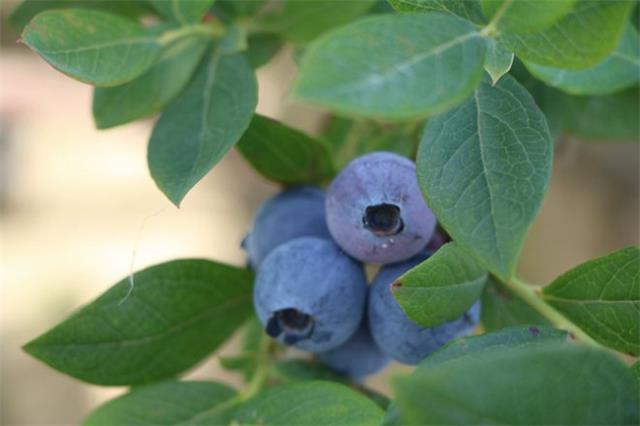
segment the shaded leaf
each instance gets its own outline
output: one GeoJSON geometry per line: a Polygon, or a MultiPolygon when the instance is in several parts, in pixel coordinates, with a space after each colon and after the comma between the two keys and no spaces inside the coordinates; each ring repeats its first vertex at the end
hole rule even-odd
{"type": "Polygon", "coordinates": [[[311,137],[297,130],[264,116],[254,115],[249,127],[240,140],[237,147],[246,160],[261,174],[268,179],[278,182],[288,184],[320,183],[330,178],[335,173],[328,145],[323,141],[311,137]]]}
{"type": "Polygon", "coordinates": [[[479,299],[487,278],[487,272],[479,266],[474,259],[454,243],[448,243],[437,250],[433,256],[402,275],[393,283],[391,290],[394,297],[411,320],[425,328],[456,319],[462,315],[479,299]]]}
{"type": "Polygon", "coordinates": [[[214,382],[204,382],[188,381],[182,382],[170,381],[135,388],[126,394],[105,403],[99,407],[84,420],[83,425],[87,426],[100,425],[108,426],[115,425],[172,425],[195,424],[203,413],[209,413],[234,396],[235,392],[227,386],[214,382]]]}
{"type": "Polygon", "coordinates": [[[471,97],[456,109],[434,118],[427,123],[417,157],[418,181],[428,204],[444,228],[459,245],[471,251],[488,270],[505,279],[512,275],[526,234],[542,202],[550,176],[553,150],[553,145],[544,116],[526,90],[510,76],[505,75],[494,87],[486,80],[482,82],[471,97]]]}
{"type": "Polygon", "coordinates": [[[151,174],[157,185],[174,204],[178,205],[186,194],[228,151],[240,138],[248,126],[257,102],[257,87],[254,73],[243,54],[223,55],[216,51],[208,55],[198,68],[192,81],[183,93],[165,110],[153,130],[148,149],[148,161],[151,174]]]}
{"type": "Polygon", "coordinates": [[[640,354],[640,248],[630,247],[612,253],[606,256],[589,261],[575,268],[559,277],[543,290],[544,300],[553,306],[595,339],[610,347],[636,356],[640,354]]]}
{"type": "Polygon", "coordinates": [[[21,40],[58,70],[76,79],[99,86],[115,86],[134,79],[151,67],[161,52],[161,46],[157,37],[134,22],[114,14],[85,9],[49,10],[38,15],[25,27],[21,40]]]}
{"type": "Polygon", "coordinates": [[[234,420],[241,424],[290,425],[366,425],[381,424],[384,412],[372,401],[343,385],[329,382],[312,381],[307,382],[284,385],[268,389],[242,406],[234,416],[234,420]]]}
{"type": "Polygon", "coordinates": [[[360,20],[326,34],[310,47],[303,58],[299,77],[294,88],[294,94],[303,99],[349,115],[366,116],[390,119],[404,119],[423,116],[443,111],[457,104],[470,94],[481,78],[484,55],[484,42],[472,24],[459,18],[438,13],[412,14],[381,14],[360,20]]]}
{"type": "Polygon", "coordinates": [[[268,63],[281,49],[284,43],[277,35],[269,33],[255,33],[248,36],[248,44],[247,57],[252,66],[257,69],[268,63]]]}
{"type": "Polygon", "coordinates": [[[126,385],[143,383],[174,376],[192,367],[217,348],[251,313],[252,275],[249,271],[205,260],[190,259],[168,262],[142,270],[134,275],[134,286],[131,290],[129,278],[125,278],[101,296],[46,333],[27,344],[24,348],[28,353],[58,370],[81,380],[102,385],[126,385]]]}
{"type": "Polygon", "coordinates": [[[198,23],[213,4],[215,0],[150,0],[152,5],[166,18],[183,25],[198,23]]]}
{"type": "Polygon", "coordinates": [[[455,15],[468,20],[476,24],[486,24],[487,20],[482,11],[479,0],[387,0],[396,10],[404,12],[440,12],[455,15]]]}
{"type": "Polygon", "coordinates": [[[498,20],[498,27],[501,31],[505,31],[513,33],[523,33],[537,31],[541,30],[549,26],[567,14],[574,6],[577,0],[525,0],[482,0],[482,9],[484,13],[489,20],[493,19],[497,12],[500,11],[500,16],[498,20]]]}
{"type": "Polygon", "coordinates": [[[208,40],[201,38],[192,37],[179,40],[174,44],[166,48],[156,64],[149,69],[146,73],[124,85],[107,88],[95,88],[93,102],[93,114],[97,129],[104,129],[124,124],[160,111],[164,106],[180,93],[188,82],[202,57],[208,44],[208,40]]]}

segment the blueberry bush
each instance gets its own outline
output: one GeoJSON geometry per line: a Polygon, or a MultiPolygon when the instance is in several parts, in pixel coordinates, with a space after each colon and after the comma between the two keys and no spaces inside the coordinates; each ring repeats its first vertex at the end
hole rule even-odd
{"type": "Polygon", "coordinates": [[[515,272],[523,242],[544,198],[550,179],[555,139],[561,134],[574,134],[586,141],[638,140],[640,49],[637,2],[607,0],[54,0],[25,0],[12,12],[11,23],[22,30],[21,41],[61,73],[95,86],[92,107],[96,126],[102,130],[158,114],[148,145],[148,167],[157,186],[175,206],[234,146],[257,172],[285,188],[261,207],[243,244],[249,257],[245,268],[204,259],[175,259],[134,273],[135,287],[127,277],[61,323],[25,345],[25,351],[59,371],[90,384],[131,387],[127,393],[100,406],[86,417],[85,424],[363,424],[639,424],[640,250],[636,245],[587,262],[541,286],[523,282],[515,272]],[[254,112],[258,98],[255,71],[287,45],[299,68],[290,96],[326,108],[328,119],[321,134],[312,136],[254,112]],[[237,354],[218,358],[223,367],[243,375],[247,385],[237,390],[216,381],[183,381],[179,376],[210,356],[234,334],[242,334],[237,354]],[[391,399],[365,387],[363,379],[385,367],[390,359],[417,366],[412,372],[393,379],[391,399]],[[380,265],[368,278],[362,264],[380,265]]]}

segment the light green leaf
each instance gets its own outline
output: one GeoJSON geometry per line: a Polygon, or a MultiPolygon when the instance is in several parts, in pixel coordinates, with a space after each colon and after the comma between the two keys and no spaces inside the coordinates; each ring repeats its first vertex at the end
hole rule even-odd
{"type": "Polygon", "coordinates": [[[490,276],[482,297],[481,323],[486,331],[490,331],[499,330],[507,327],[519,325],[550,325],[549,321],[519,297],[508,290],[502,285],[498,284],[493,277],[490,276]]]}
{"type": "Polygon", "coordinates": [[[459,245],[469,250],[480,260],[482,265],[498,276],[507,279],[512,276],[525,236],[542,202],[550,176],[553,151],[553,145],[544,116],[526,90],[511,76],[505,75],[494,87],[486,80],[481,83],[470,98],[454,110],[434,118],[427,123],[417,158],[418,181],[428,204],[442,225],[459,245]]]}
{"type": "MultiPolygon", "coordinates": [[[[83,422],[83,426],[144,425],[174,425],[197,424],[200,417],[204,413],[211,414],[226,401],[233,397],[235,393],[230,387],[214,382],[205,382],[187,381],[183,382],[169,381],[134,388],[126,394],[103,404],[87,417],[83,422]]],[[[219,420],[221,425],[226,422],[221,409],[219,420]]]]}
{"type": "Polygon", "coordinates": [[[234,416],[234,420],[241,424],[320,426],[327,425],[358,425],[369,426],[381,423],[384,413],[374,402],[343,385],[329,382],[314,381],[283,385],[268,389],[242,406],[234,416]]]}
{"type": "Polygon", "coordinates": [[[99,86],[113,86],[125,83],[137,77],[151,67],[161,52],[161,46],[156,37],[134,22],[122,17],[108,13],[85,9],[48,10],[36,16],[25,29],[21,40],[58,70],[76,79],[99,86]]]}
{"type": "Polygon", "coordinates": [[[201,63],[191,83],[186,89],[164,112],[154,128],[148,148],[148,161],[151,174],[157,185],[174,204],[178,205],[186,194],[229,150],[240,138],[248,126],[257,102],[257,85],[253,70],[242,54],[224,55],[214,51],[201,63]]]}
{"type": "Polygon", "coordinates": [[[634,3],[629,1],[589,0],[579,0],[572,11],[548,28],[540,32],[525,34],[502,33],[500,38],[507,48],[515,52],[518,57],[523,60],[545,66],[573,69],[583,69],[594,65],[600,62],[617,46],[634,3]]]}
{"type": "Polygon", "coordinates": [[[283,9],[281,13],[260,23],[261,27],[280,35],[286,40],[298,44],[305,44],[313,40],[321,34],[334,27],[338,27],[351,22],[368,11],[377,2],[373,0],[345,0],[341,1],[329,0],[289,0],[284,2],[283,9]]]}
{"type": "Polygon", "coordinates": [[[499,11],[500,14],[497,18],[497,26],[499,30],[514,33],[524,33],[542,30],[549,26],[563,17],[572,10],[577,0],[482,0],[482,9],[487,18],[492,20],[499,11]]]}
{"type": "Polygon", "coordinates": [[[251,313],[252,272],[205,260],[190,259],[166,262],[135,273],[132,288],[130,278],[125,278],[94,301],[24,347],[25,351],[56,369],[81,380],[102,385],[127,385],[144,383],[174,376],[194,366],[218,347],[251,313]]]}
{"type": "Polygon", "coordinates": [[[484,68],[490,76],[494,85],[498,82],[500,78],[510,70],[514,60],[514,54],[504,48],[500,42],[494,39],[487,39],[487,45],[488,43],[484,64],[484,68]]]}
{"type": "Polygon", "coordinates": [[[97,128],[104,129],[120,125],[150,115],[159,111],[183,90],[201,59],[208,44],[208,40],[201,38],[192,37],[179,40],[165,49],[157,63],[141,76],[123,85],[109,88],[95,88],[93,102],[93,115],[97,128]]]}
{"type": "Polygon", "coordinates": [[[638,424],[638,386],[630,370],[612,354],[593,348],[552,340],[535,344],[506,345],[497,350],[472,351],[430,366],[428,357],[412,376],[397,381],[397,407],[403,424],[440,425],[481,424],[536,425],[638,424]]]}
{"type": "Polygon", "coordinates": [[[346,114],[391,119],[405,119],[437,113],[455,106],[471,93],[481,77],[484,57],[484,42],[472,24],[459,18],[438,13],[384,14],[360,20],[325,35],[309,48],[302,61],[300,73],[294,92],[298,97],[346,114]]]}
{"type": "Polygon", "coordinates": [[[396,10],[403,12],[440,12],[455,15],[470,21],[476,24],[485,24],[487,20],[482,11],[479,0],[387,0],[396,10]]]}
{"type": "Polygon", "coordinates": [[[487,278],[486,271],[477,264],[474,259],[454,243],[449,243],[437,250],[433,256],[405,273],[394,282],[391,289],[393,295],[410,319],[423,327],[429,327],[456,319],[466,312],[480,297],[487,278]]]}
{"type": "Polygon", "coordinates": [[[548,84],[569,93],[577,95],[598,95],[612,93],[636,84],[640,81],[640,38],[638,33],[632,25],[628,25],[618,46],[604,61],[590,68],[582,70],[568,70],[537,65],[532,63],[526,65],[530,72],[536,77],[548,84]]]}
{"type": "Polygon", "coordinates": [[[629,247],[612,253],[606,256],[589,261],[575,268],[554,280],[550,285],[544,288],[543,295],[545,301],[553,306],[599,342],[617,350],[636,356],[640,354],[640,247],[629,247]]]}
{"type": "Polygon", "coordinates": [[[166,18],[183,25],[187,25],[197,23],[202,19],[206,12],[210,9],[214,2],[214,0],[151,0],[152,5],[166,18]]]}
{"type": "Polygon", "coordinates": [[[322,183],[334,175],[334,169],[328,145],[323,141],[316,139],[267,117],[254,115],[249,127],[238,143],[237,148],[247,161],[261,174],[268,179],[285,184],[322,183]]]}
{"type": "Polygon", "coordinates": [[[38,14],[47,10],[58,9],[81,8],[100,10],[132,18],[136,18],[154,11],[147,2],[136,0],[117,0],[119,1],[106,0],[21,0],[18,4],[11,12],[8,19],[10,24],[17,30],[21,30],[38,14]]]}

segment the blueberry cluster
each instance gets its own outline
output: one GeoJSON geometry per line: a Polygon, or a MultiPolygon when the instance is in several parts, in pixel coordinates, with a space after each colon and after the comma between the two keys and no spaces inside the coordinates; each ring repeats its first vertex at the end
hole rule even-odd
{"type": "Polygon", "coordinates": [[[415,364],[453,338],[469,334],[478,322],[480,306],[478,302],[460,318],[429,328],[421,327],[410,320],[392,296],[390,286],[402,274],[429,257],[442,242],[442,238],[435,232],[436,218],[426,205],[418,188],[414,162],[393,153],[374,152],[355,159],[333,180],[326,193],[315,187],[299,187],[287,190],[266,201],[259,209],[254,219],[253,228],[243,245],[248,254],[250,264],[257,272],[254,293],[255,310],[267,333],[284,344],[317,354],[318,359],[333,369],[358,380],[383,368],[391,358],[407,364],[415,364]],[[368,287],[363,263],[384,264],[368,287]]]}

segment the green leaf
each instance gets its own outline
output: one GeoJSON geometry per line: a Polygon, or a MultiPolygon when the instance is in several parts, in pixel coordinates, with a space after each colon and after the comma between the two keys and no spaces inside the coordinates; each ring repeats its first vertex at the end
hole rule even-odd
{"type": "Polygon", "coordinates": [[[186,89],[164,112],[154,128],[148,148],[148,161],[151,174],[157,185],[174,204],[178,205],[187,193],[229,150],[240,138],[248,126],[257,102],[257,84],[253,70],[242,54],[222,55],[218,52],[213,52],[201,63],[192,81],[186,89]]]}
{"type": "Polygon", "coordinates": [[[639,383],[640,383],[640,361],[636,361],[631,367],[631,369],[639,383]]]}
{"type": "Polygon", "coordinates": [[[384,413],[374,402],[343,385],[329,382],[313,381],[283,385],[268,389],[242,406],[234,416],[236,421],[241,424],[284,425],[312,425],[316,426],[329,425],[375,425],[381,423],[384,413]]]}
{"type": "Polygon", "coordinates": [[[290,359],[276,363],[274,367],[273,373],[276,378],[285,383],[294,382],[307,382],[311,380],[319,380],[343,383],[347,385],[347,379],[343,376],[337,373],[320,363],[312,361],[300,359],[290,359]]]}
{"type": "Polygon", "coordinates": [[[174,44],[166,48],[156,64],[141,76],[123,85],[109,88],[95,88],[93,102],[93,115],[97,128],[104,129],[124,124],[160,111],[168,103],[180,93],[188,82],[201,59],[208,44],[208,40],[201,38],[192,37],[179,40],[174,44]]]}
{"type": "Polygon", "coordinates": [[[439,221],[457,243],[474,253],[484,267],[505,280],[511,277],[526,234],[542,202],[550,176],[553,151],[553,145],[544,116],[526,90],[511,76],[505,75],[494,87],[486,80],[481,83],[470,98],[454,110],[434,118],[427,123],[417,158],[418,181],[429,206],[435,213],[439,221]]]}
{"type": "MultiPolygon", "coordinates": [[[[196,424],[204,412],[209,414],[223,403],[233,397],[235,393],[230,387],[214,382],[207,382],[187,381],[183,382],[169,381],[155,384],[137,387],[126,394],[103,404],[99,407],[84,420],[83,425],[87,426],[102,425],[106,426],[119,425],[173,425],[196,424]]],[[[221,425],[224,420],[219,418],[221,425]]]]}
{"type": "Polygon", "coordinates": [[[247,57],[252,66],[257,69],[266,64],[280,51],[283,46],[283,41],[277,35],[269,33],[255,33],[248,36],[248,44],[247,57]]]}
{"type": "Polygon", "coordinates": [[[622,92],[605,96],[590,96],[578,97],[559,94],[550,100],[560,107],[554,109],[561,115],[563,130],[589,141],[611,141],[636,142],[640,141],[640,101],[638,86],[622,92]]]}
{"type": "Polygon", "coordinates": [[[247,161],[262,175],[267,179],[286,184],[322,183],[334,175],[334,169],[328,145],[323,141],[311,137],[302,132],[287,126],[267,117],[255,114],[249,127],[238,143],[237,148],[247,161]]]}
{"type": "Polygon", "coordinates": [[[443,246],[430,258],[405,273],[394,282],[391,289],[393,295],[410,319],[423,327],[430,327],[448,321],[454,320],[466,312],[480,297],[487,278],[487,272],[479,266],[474,259],[454,243],[450,243],[443,246]]]}
{"type": "Polygon", "coordinates": [[[482,297],[482,306],[481,319],[483,327],[487,331],[493,331],[516,325],[550,325],[549,321],[529,305],[516,295],[512,293],[505,287],[499,284],[493,277],[490,277],[482,297]]]}
{"type": "MultiPolygon", "coordinates": [[[[572,11],[548,28],[540,32],[525,34],[502,33],[501,40],[507,48],[513,51],[523,60],[546,66],[573,69],[587,68],[596,64],[601,61],[617,46],[634,2],[624,1],[594,0],[579,0],[572,11]]],[[[545,2],[545,7],[549,4],[554,2],[545,2]]]]}
{"type": "Polygon", "coordinates": [[[544,289],[543,294],[544,300],[562,313],[600,343],[632,355],[640,355],[640,247],[629,247],[612,253],[606,256],[589,261],[560,276],[544,289]]]}
{"type": "Polygon", "coordinates": [[[547,84],[572,94],[579,95],[595,95],[612,93],[636,84],[640,81],[640,37],[633,26],[628,25],[618,46],[604,61],[590,68],[582,70],[567,70],[531,64],[525,64],[532,74],[547,84]]]}
{"type": "Polygon", "coordinates": [[[397,405],[402,424],[441,425],[466,424],[554,425],[615,424],[638,424],[638,385],[629,369],[613,355],[602,350],[551,340],[537,344],[505,345],[498,350],[472,351],[466,354],[427,367],[428,360],[411,376],[397,382],[397,405]]]}
{"type": "Polygon", "coordinates": [[[487,39],[487,48],[484,63],[484,68],[490,76],[494,85],[498,82],[500,78],[510,70],[514,60],[514,54],[504,48],[500,42],[494,39],[487,39]]]}
{"type": "Polygon", "coordinates": [[[284,2],[283,10],[279,15],[266,19],[259,24],[266,29],[278,33],[286,40],[298,44],[306,44],[331,28],[340,26],[349,23],[365,13],[375,4],[375,0],[342,1],[328,0],[306,0],[302,1],[290,0],[284,2]]]}
{"type": "Polygon", "coordinates": [[[569,13],[574,6],[577,0],[482,0],[482,10],[488,19],[493,19],[498,11],[501,15],[498,17],[497,26],[499,30],[514,33],[523,33],[543,30],[569,13]]]}
{"type": "Polygon", "coordinates": [[[108,13],[84,9],[67,9],[46,11],[36,16],[25,29],[21,40],[58,70],[78,80],[100,86],[114,86],[125,83],[137,77],[151,67],[161,52],[161,46],[156,37],[133,21],[108,13]]]}
{"type": "Polygon", "coordinates": [[[499,353],[516,349],[523,350],[552,342],[570,343],[568,332],[547,327],[531,326],[519,326],[506,328],[499,331],[473,336],[456,339],[434,353],[423,361],[416,369],[416,374],[428,372],[439,364],[462,358],[468,359],[485,353],[499,353]]]}
{"type": "Polygon", "coordinates": [[[47,10],[57,9],[80,8],[94,9],[112,13],[132,18],[136,18],[148,13],[153,12],[148,3],[137,0],[119,0],[117,1],[109,0],[22,0],[12,11],[8,19],[10,24],[17,30],[21,30],[38,14],[47,10]]]}
{"type": "Polygon", "coordinates": [[[214,0],[150,0],[152,5],[165,17],[179,24],[186,25],[197,23],[202,19],[206,12],[210,9],[214,2],[214,0]]]}
{"type": "Polygon", "coordinates": [[[129,278],[125,278],[101,296],[46,333],[27,344],[24,348],[28,353],[58,370],[81,380],[101,385],[127,385],[144,383],[174,376],[194,366],[218,347],[251,313],[252,273],[246,270],[205,260],[187,259],[160,264],[135,273],[133,288],[129,278]]]}
{"type": "Polygon", "coordinates": [[[366,116],[390,119],[405,119],[424,116],[446,110],[456,105],[471,93],[481,77],[484,57],[484,42],[472,24],[459,18],[438,13],[384,14],[360,20],[326,34],[309,48],[302,61],[300,74],[294,89],[294,94],[303,99],[349,115],[366,116]]]}
{"type": "Polygon", "coordinates": [[[403,12],[440,12],[455,15],[470,21],[476,24],[485,24],[487,20],[482,11],[479,0],[387,0],[396,10],[403,12]]]}

